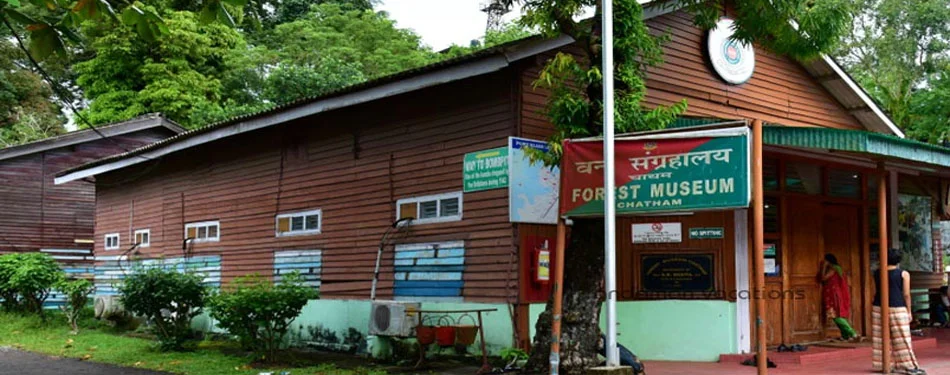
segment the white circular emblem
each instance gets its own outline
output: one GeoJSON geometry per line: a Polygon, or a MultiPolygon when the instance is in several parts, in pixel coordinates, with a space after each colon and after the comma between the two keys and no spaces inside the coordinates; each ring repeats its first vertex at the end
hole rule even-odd
{"type": "Polygon", "coordinates": [[[752,46],[732,39],[734,20],[727,18],[721,18],[714,29],[710,30],[707,38],[707,52],[713,69],[725,82],[735,85],[744,83],[750,79],[753,74],[755,66],[755,53],[752,46]]]}

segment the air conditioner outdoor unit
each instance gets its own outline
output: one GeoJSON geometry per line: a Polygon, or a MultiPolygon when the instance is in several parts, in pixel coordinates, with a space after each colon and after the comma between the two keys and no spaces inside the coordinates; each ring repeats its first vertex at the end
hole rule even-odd
{"type": "Polygon", "coordinates": [[[369,334],[379,336],[404,337],[411,337],[415,336],[415,329],[418,323],[419,316],[418,312],[422,304],[415,302],[378,301],[373,301],[371,307],[371,313],[369,325],[369,334]]]}

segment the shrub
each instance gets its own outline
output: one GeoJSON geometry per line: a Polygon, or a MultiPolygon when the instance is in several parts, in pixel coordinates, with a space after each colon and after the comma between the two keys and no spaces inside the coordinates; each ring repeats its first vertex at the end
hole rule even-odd
{"type": "Polygon", "coordinates": [[[158,337],[161,350],[182,350],[191,332],[190,324],[193,317],[201,313],[208,292],[202,284],[202,278],[192,273],[184,273],[158,268],[140,269],[130,274],[118,288],[123,305],[127,311],[146,318],[154,324],[154,334],[158,337]]]}
{"type": "Polygon", "coordinates": [[[311,287],[304,285],[299,274],[294,273],[284,277],[283,281],[276,285],[257,276],[245,277],[235,280],[232,290],[219,293],[211,298],[209,304],[211,316],[219,322],[219,326],[238,337],[243,348],[259,354],[266,360],[271,360],[280,349],[291,324],[309,300],[317,298],[317,294],[311,287]]]}
{"type": "Polygon", "coordinates": [[[19,298],[15,289],[14,290],[9,282],[16,270],[17,254],[8,254],[6,255],[0,256],[0,299],[2,299],[2,306],[5,311],[16,311],[19,307],[19,298]]]}
{"type": "Polygon", "coordinates": [[[0,297],[4,298],[4,307],[9,310],[23,311],[43,315],[43,305],[53,287],[64,278],[64,274],[59,265],[53,258],[46,254],[35,253],[13,253],[0,256],[0,297]]]}
{"type": "Polygon", "coordinates": [[[66,296],[66,301],[64,305],[60,306],[64,314],[74,333],[78,333],[79,329],[77,322],[81,314],[88,304],[90,294],[93,290],[93,284],[89,280],[83,279],[77,279],[68,281],[64,280],[57,285],[57,289],[66,296]]]}

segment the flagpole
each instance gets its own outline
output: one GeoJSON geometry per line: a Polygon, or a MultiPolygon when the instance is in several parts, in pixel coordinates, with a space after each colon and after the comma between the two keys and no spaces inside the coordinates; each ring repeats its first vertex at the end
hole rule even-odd
{"type": "Polygon", "coordinates": [[[604,0],[603,5],[603,77],[604,149],[604,178],[605,230],[605,258],[606,320],[606,348],[607,366],[619,366],[619,352],[617,346],[616,287],[616,220],[614,161],[614,77],[613,54],[613,17],[612,0],[604,0]]]}

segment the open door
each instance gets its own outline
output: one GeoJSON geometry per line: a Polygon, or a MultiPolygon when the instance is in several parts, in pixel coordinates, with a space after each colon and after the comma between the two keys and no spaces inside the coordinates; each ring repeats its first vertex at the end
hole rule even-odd
{"type": "Polygon", "coordinates": [[[819,341],[828,338],[840,337],[840,332],[834,323],[826,319],[822,304],[822,290],[817,278],[820,263],[826,253],[834,254],[843,268],[851,293],[851,312],[849,320],[854,328],[861,334],[864,321],[861,288],[861,233],[859,229],[859,206],[838,204],[825,204],[804,199],[789,200],[788,222],[789,262],[788,288],[795,296],[785,302],[789,304],[787,322],[785,344],[819,341]]]}
{"type": "MultiPolygon", "coordinates": [[[[849,319],[853,328],[862,334],[861,329],[863,325],[863,313],[860,282],[861,278],[861,235],[859,229],[858,207],[843,205],[825,205],[823,217],[823,233],[825,253],[829,253],[835,255],[842,267],[850,289],[851,301],[851,311],[849,319]]],[[[823,337],[828,338],[840,337],[841,333],[833,322],[827,321],[825,326],[823,337]]]]}

